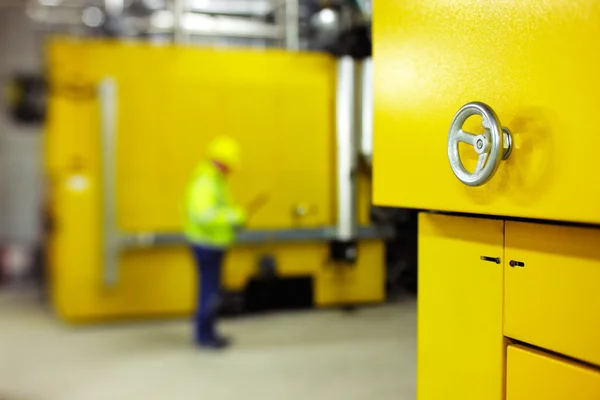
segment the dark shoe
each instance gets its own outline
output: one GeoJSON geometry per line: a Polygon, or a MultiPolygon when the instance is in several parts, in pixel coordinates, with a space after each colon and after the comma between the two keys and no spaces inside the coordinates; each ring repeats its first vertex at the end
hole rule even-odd
{"type": "Polygon", "coordinates": [[[198,342],[198,346],[201,348],[216,350],[221,350],[225,349],[231,345],[231,340],[225,337],[216,337],[216,338],[209,340],[202,340],[198,342]]]}

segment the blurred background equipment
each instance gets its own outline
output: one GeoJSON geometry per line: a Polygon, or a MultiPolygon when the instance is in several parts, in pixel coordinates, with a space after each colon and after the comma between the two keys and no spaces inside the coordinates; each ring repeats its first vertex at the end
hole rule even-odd
{"type": "Polygon", "coordinates": [[[54,399],[97,397],[118,400],[145,391],[158,398],[257,398],[316,399],[321,397],[397,399],[400,392],[410,395],[413,382],[415,300],[379,306],[405,290],[404,277],[415,267],[406,257],[407,220],[399,211],[371,207],[372,114],[372,70],[370,66],[370,4],[362,0],[0,0],[0,254],[0,339],[0,365],[12,366],[0,375],[0,397],[54,399]],[[191,349],[189,315],[193,308],[197,275],[182,236],[184,189],[196,164],[202,159],[208,142],[216,135],[231,135],[243,145],[242,166],[231,182],[236,202],[247,207],[251,218],[225,265],[223,314],[253,314],[251,318],[230,318],[223,322],[224,333],[236,338],[236,347],[222,358],[198,353],[191,349]],[[35,104],[36,118],[25,123],[14,117],[15,78],[23,76],[42,82],[24,104],[35,104]],[[280,311],[328,307],[332,310],[285,312],[280,311]],[[132,319],[160,318],[133,324],[132,319]],[[245,377],[233,386],[231,376],[245,377]],[[277,309],[276,315],[254,315],[277,309]],[[31,290],[32,279],[41,290],[31,290]],[[81,328],[77,323],[99,325],[81,328]]]}
{"type": "Polygon", "coordinates": [[[15,123],[30,124],[39,124],[43,122],[46,112],[47,106],[46,102],[47,96],[47,91],[45,79],[41,75],[19,73],[13,77],[6,83],[5,90],[5,102],[8,111],[12,119],[15,123]]]}
{"type": "Polygon", "coordinates": [[[271,289],[275,280],[289,286],[291,279],[308,279],[312,289],[301,292],[313,296],[304,302],[318,306],[382,302],[385,298],[384,239],[393,233],[390,227],[372,225],[370,218],[370,178],[356,169],[358,154],[354,108],[360,105],[353,90],[340,90],[335,60],[326,54],[243,50],[216,51],[209,49],[120,44],[98,40],[91,42],[55,40],[49,48],[51,93],[48,126],[48,173],[55,185],[51,212],[58,228],[51,234],[51,266],[54,284],[53,299],[60,314],[69,320],[113,316],[189,312],[193,297],[191,261],[180,232],[182,216],[179,204],[189,175],[213,136],[226,135],[236,139],[244,150],[243,167],[231,177],[232,189],[240,204],[255,204],[252,219],[227,259],[223,287],[234,293],[244,292],[251,281],[260,281],[271,289]],[[98,96],[74,97],[62,89],[75,83],[98,87],[98,96]],[[299,216],[289,212],[297,204],[313,211],[299,216]],[[110,290],[97,292],[98,285],[110,290]]]}
{"type": "Polygon", "coordinates": [[[0,250],[0,282],[4,280],[13,284],[20,285],[24,284],[26,280],[29,271],[32,267],[34,262],[33,258],[34,252],[26,243],[14,243],[5,247],[0,250]]]}
{"type": "Polygon", "coordinates": [[[223,45],[243,45],[255,47],[284,47],[289,50],[310,49],[320,50],[335,46],[340,33],[370,25],[370,2],[361,0],[169,0],[27,0],[27,15],[38,24],[38,29],[54,32],[61,32],[79,36],[115,36],[125,38],[147,38],[152,41],[173,41],[177,43],[185,43],[223,45]]]}
{"type": "Polygon", "coordinates": [[[45,151],[46,219],[52,222],[53,230],[43,230],[41,221],[36,222],[46,245],[36,245],[47,264],[39,276],[49,278],[50,294],[60,316],[73,321],[130,315],[152,315],[190,312],[193,295],[191,259],[182,245],[180,203],[184,185],[209,140],[218,133],[234,137],[244,145],[244,166],[232,183],[235,194],[253,216],[228,262],[224,284],[238,310],[245,301],[256,309],[266,308],[267,292],[290,292],[295,284],[296,303],[323,306],[381,302],[394,291],[404,291],[406,271],[417,269],[395,232],[407,225],[390,213],[373,214],[370,197],[372,138],[372,83],[370,3],[365,1],[261,0],[32,0],[13,6],[29,18],[29,26],[40,46],[47,39],[43,75],[21,73],[12,76],[44,76],[12,86],[5,107],[13,113],[17,99],[37,112],[35,121],[46,119],[45,151]],[[251,299],[262,292],[262,300],[251,299]],[[60,32],[60,38],[47,38],[60,32]]]}

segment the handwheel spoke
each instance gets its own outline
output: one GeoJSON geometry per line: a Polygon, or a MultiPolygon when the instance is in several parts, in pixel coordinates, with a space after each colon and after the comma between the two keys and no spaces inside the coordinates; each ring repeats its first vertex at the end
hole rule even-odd
{"type": "Polygon", "coordinates": [[[479,156],[478,160],[474,173],[476,173],[480,171],[485,165],[488,157],[488,153],[483,153],[479,156]]]}
{"type": "Polygon", "coordinates": [[[472,146],[474,146],[476,135],[466,132],[461,129],[460,131],[459,129],[456,139],[459,143],[460,142],[468,144],[472,146]]]}

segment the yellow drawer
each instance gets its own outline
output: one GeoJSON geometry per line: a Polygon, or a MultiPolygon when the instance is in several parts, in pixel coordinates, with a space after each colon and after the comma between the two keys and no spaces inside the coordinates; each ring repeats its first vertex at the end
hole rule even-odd
{"type": "Polygon", "coordinates": [[[592,368],[538,351],[529,349],[519,346],[509,346],[508,350],[507,373],[507,400],[595,400],[600,399],[600,372],[592,368]]]}
{"type": "Polygon", "coordinates": [[[516,222],[507,221],[505,225],[505,254],[504,334],[509,337],[595,364],[600,366],[600,229],[596,229],[516,222]]]}
{"type": "MultiPolygon", "coordinates": [[[[450,211],[574,221],[600,222],[600,180],[594,178],[597,170],[595,152],[600,146],[600,137],[595,116],[600,108],[600,80],[597,76],[600,69],[600,52],[594,51],[600,38],[600,2],[595,0],[558,1],[416,0],[377,0],[375,7],[374,29],[375,85],[374,199],[375,204],[450,211]],[[474,101],[485,102],[497,113],[501,124],[513,132],[513,152],[488,182],[478,187],[469,187],[459,181],[450,168],[447,145],[449,128],[456,112],[462,105],[474,101]]],[[[460,154],[467,169],[474,169],[477,158],[473,146],[460,145],[460,154]]],[[[465,131],[482,134],[481,119],[464,124],[465,131]]]]}

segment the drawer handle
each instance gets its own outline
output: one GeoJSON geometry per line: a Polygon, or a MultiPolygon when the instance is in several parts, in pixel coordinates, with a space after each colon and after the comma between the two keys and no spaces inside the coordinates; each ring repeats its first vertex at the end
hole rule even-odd
{"type": "Polygon", "coordinates": [[[501,263],[501,259],[498,257],[481,256],[480,259],[484,261],[493,262],[497,264],[499,264],[501,263]]]}
{"type": "Polygon", "coordinates": [[[525,265],[524,263],[519,261],[513,260],[512,259],[509,263],[510,266],[514,268],[515,267],[524,267],[525,265]]]}
{"type": "Polygon", "coordinates": [[[512,149],[512,137],[510,131],[501,125],[497,115],[488,105],[480,102],[470,102],[459,109],[454,118],[450,127],[448,139],[448,156],[451,168],[456,177],[467,186],[481,186],[492,178],[500,165],[501,161],[508,158],[512,149]],[[478,155],[478,161],[475,169],[472,173],[466,170],[460,158],[458,147],[460,143],[470,144],[478,155]],[[482,116],[482,125],[485,133],[479,134],[468,133],[462,130],[463,125],[468,118],[475,115],[482,116]]]}

